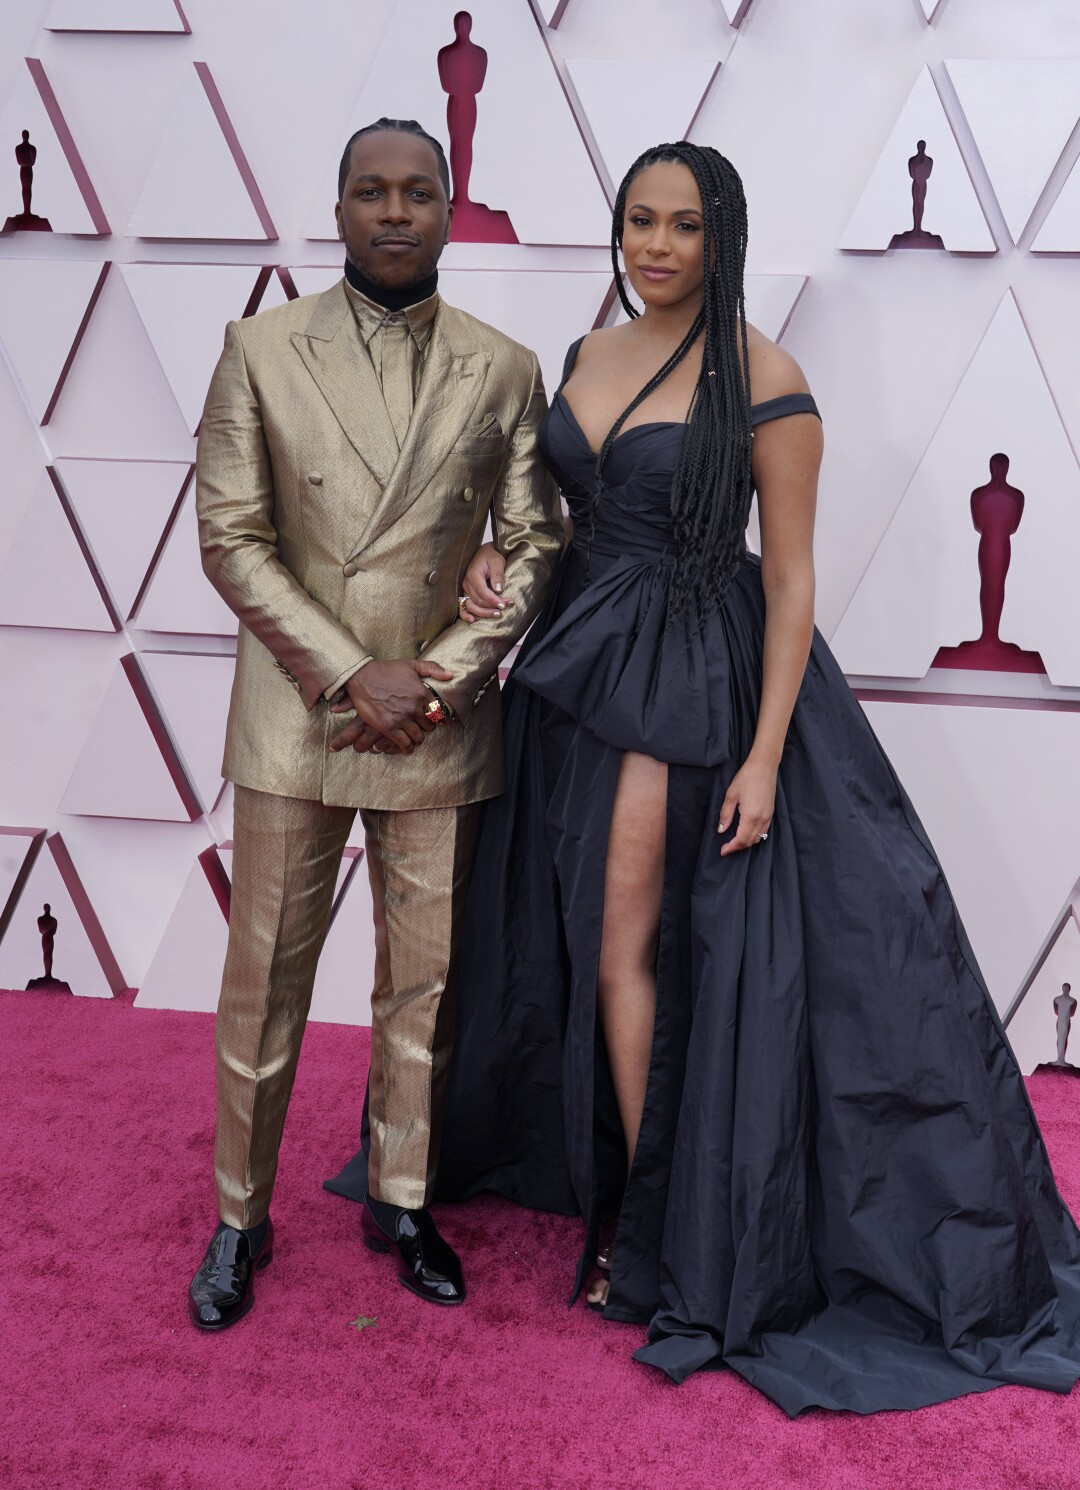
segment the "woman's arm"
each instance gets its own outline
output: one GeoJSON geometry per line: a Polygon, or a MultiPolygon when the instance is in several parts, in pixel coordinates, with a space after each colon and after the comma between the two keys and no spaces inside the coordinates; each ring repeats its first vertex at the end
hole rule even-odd
{"type": "MultiPolygon", "coordinates": [[[[506,608],[513,605],[513,599],[503,593],[505,573],[505,559],[493,542],[487,542],[478,549],[470,563],[462,582],[462,602],[459,606],[461,619],[468,622],[496,617],[506,608]]],[[[563,513],[564,546],[570,542],[573,532],[573,523],[568,513],[563,513]]]]}
{"type": "MultiPolygon", "coordinates": [[[[753,473],[758,496],[762,557],[762,579],[766,604],[762,689],[757,727],[751,751],[731,784],[720,816],[719,831],[726,831],[738,807],[739,830],[720,852],[727,854],[753,845],[769,830],[775,798],[775,781],[794,705],[801,685],[812,639],[814,605],[813,532],[818,475],[823,447],[821,423],[813,414],[797,414],[759,425],[754,436],[753,473]]],[[[779,349],[770,346],[766,366],[752,370],[755,401],[760,402],[789,393],[809,391],[797,363],[779,349]]]]}

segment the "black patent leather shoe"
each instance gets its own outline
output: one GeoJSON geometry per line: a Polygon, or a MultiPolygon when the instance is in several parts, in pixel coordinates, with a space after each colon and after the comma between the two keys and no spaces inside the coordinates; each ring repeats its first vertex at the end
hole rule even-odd
{"type": "Polygon", "coordinates": [[[380,1253],[396,1253],[399,1281],[416,1295],[437,1304],[450,1305],[463,1303],[466,1291],[461,1266],[457,1255],[439,1235],[434,1222],[426,1210],[396,1210],[393,1236],[379,1226],[366,1200],[361,1215],[361,1226],[364,1243],[369,1250],[380,1253]]]}
{"type": "Polygon", "coordinates": [[[247,1232],[219,1223],[189,1289],[188,1302],[190,1319],[198,1328],[210,1331],[225,1329],[243,1317],[254,1304],[254,1273],[266,1266],[272,1259],[273,1227],[268,1218],[266,1232],[260,1245],[253,1253],[247,1232]]]}

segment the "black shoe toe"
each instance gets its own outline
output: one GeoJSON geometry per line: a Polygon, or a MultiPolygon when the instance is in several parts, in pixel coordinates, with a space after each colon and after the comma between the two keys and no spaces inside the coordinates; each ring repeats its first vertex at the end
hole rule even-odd
{"type": "Polygon", "coordinates": [[[379,1225],[369,1205],[365,1203],[361,1216],[362,1232],[366,1247],[375,1252],[393,1252],[396,1256],[400,1283],[418,1296],[439,1305],[454,1305],[464,1302],[466,1291],[460,1262],[453,1250],[441,1237],[427,1210],[399,1210],[395,1212],[394,1234],[390,1235],[379,1225]]]}
{"type": "Polygon", "coordinates": [[[235,1323],[247,1313],[254,1303],[254,1273],[268,1264],[272,1256],[273,1228],[268,1221],[261,1243],[253,1252],[247,1232],[220,1223],[189,1288],[188,1297],[189,1316],[196,1327],[208,1331],[221,1330],[235,1323]]]}

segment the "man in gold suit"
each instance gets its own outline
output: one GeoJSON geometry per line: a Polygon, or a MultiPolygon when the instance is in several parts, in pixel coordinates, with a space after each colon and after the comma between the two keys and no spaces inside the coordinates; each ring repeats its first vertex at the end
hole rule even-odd
{"type": "Polygon", "coordinates": [[[377,937],[369,1086],[370,1157],[362,1230],[368,1247],[394,1254],[402,1283],[434,1303],[458,1303],[466,1294],[460,1264],[427,1212],[437,1162],[441,1100],[452,1041],[455,945],[480,801],[502,790],[497,664],[538,611],[552,576],[563,536],[557,493],[536,446],[546,400],[535,354],[440,300],[436,264],[450,233],[449,175],[442,148],[414,122],[383,119],[351,138],[342,159],[336,220],[346,253],[346,278],[331,289],[229,326],[199,429],[197,499],[204,569],[241,622],[223,772],[235,785],[234,855],[229,944],[217,1020],[216,1185],[220,1222],[190,1288],[190,1317],[204,1330],[230,1326],[254,1303],[253,1278],[273,1252],[269,1209],[283,1126],[343,849],[358,809],[365,831],[377,937]],[[489,520],[506,562],[507,609],[490,627],[470,627],[458,617],[459,584],[489,520]]]}

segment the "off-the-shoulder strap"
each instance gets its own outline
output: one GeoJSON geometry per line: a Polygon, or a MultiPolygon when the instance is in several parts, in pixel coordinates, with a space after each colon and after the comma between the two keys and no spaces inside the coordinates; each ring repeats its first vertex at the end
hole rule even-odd
{"type": "Polygon", "coordinates": [[[579,350],[585,338],[584,334],[570,345],[564,362],[561,381],[557,392],[561,390],[568,379],[573,368],[579,350]]]}
{"type": "Polygon", "coordinates": [[[821,417],[813,397],[808,393],[799,392],[773,398],[751,407],[751,422],[754,427],[762,423],[800,413],[809,413],[820,419],[821,417]]]}

